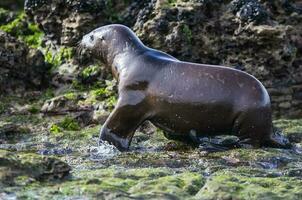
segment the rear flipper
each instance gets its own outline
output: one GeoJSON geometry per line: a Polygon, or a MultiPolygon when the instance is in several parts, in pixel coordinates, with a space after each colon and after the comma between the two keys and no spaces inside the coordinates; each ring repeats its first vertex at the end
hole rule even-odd
{"type": "Polygon", "coordinates": [[[213,152],[224,151],[240,147],[239,138],[238,140],[234,139],[234,138],[230,140],[226,139],[224,141],[221,137],[219,140],[219,136],[215,138],[207,137],[200,137],[193,133],[191,133],[188,135],[180,135],[172,134],[164,131],[164,135],[167,139],[180,141],[191,144],[192,145],[198,147],[202,150],[210,152],[213,152]]]}
{"type": "Polygon", "coordinates": [[[266,147],[279,148],[287,149],[291,149],[293,146],[289,141],[283,134],[281,130],[274,127],[273,129],[273,133],[271,134],[269,138],[262,143],[262,146],[266,147]]]}

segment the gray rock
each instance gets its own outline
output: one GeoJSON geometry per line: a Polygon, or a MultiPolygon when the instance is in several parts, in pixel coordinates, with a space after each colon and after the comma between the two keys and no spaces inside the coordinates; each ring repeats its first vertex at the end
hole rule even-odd
{"type": "Polygon", "coordinates": [[[0,88],[0,92],[7,92],[12,91],[17,89],[40,88],[47,85],[47,74],[48,68],[44,61],[44,56],[39,50],[33,49],[28,48],[26,45],[15,38],[4,32],[0,31],[0,88]]]}

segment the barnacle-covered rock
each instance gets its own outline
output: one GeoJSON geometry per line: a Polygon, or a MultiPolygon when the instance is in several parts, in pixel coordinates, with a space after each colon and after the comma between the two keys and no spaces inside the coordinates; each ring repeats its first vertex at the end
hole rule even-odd
{"type": "Polygon", "coordinates": [[[26,14],[39,24],[48,37],[60,44],[72,46],[78,42],[83,35],[97,27],[110,23],[117,22],[121,22],[124,16],[129,20],[129,23],[133,22],[133,16],[139,11],[135,11],[138,7],[143,5],[144,1],[139,2],[131,1],[120,1],[114,0],[110,1],[102,0],[78,0],[74,1],[68,0],[53,0],[49,1],[41,0],[25,0],[25,10],[26,14]],[[132,5],[133,10],[129,11],[128,6],[132,5]]]}
{"type": "Polygon", "coordinates": [[[301,4],[297,1],[269,1],[247,0],[219,1],[205,1],[191,0],[187,1],[179,0],[172,1],[164,0],[160,1],[153,0],[139,13],[135,24],[134,29],[138,35],[145,43],[154,48],[162,50],[182,60],[203,63],[223,65],[233,67],[247,72],[257,77],[268,89],[272,99],[273,110],[276,115],[284,115],[297,117],[302,116],[301,84],[302,80],[302,63],[301,59],[302,51],[302,38],[301,34],[302,29],[301,4]]]}
{"type": "Polygon", "coordinates": [[[23,43],[6,33],[7,32],[0,31],[0,71],[1,69],[0,78],[0,91],[1,93],[10,91],[18,89],[35,88],[41,88],[46,79],[47,71],[47,66],[44,61],[44,57],[42,53],[38,50],[29,48],[23,43]]]}

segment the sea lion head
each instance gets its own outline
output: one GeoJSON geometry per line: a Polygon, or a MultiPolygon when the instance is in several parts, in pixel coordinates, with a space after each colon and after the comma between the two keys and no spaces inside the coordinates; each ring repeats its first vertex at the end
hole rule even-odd
{"type": "Polygon", "coordinates": [[[106,64],[111,65],[114,59],[117,55],[122,54],[137,52],[143,48],[144,46],[141,41],[140,41],[132,30],[127,27],[123,25],[115,24],[111,24],[113,25],[108,25],[100,27],[83,36],[83,37],[80,43],[81,47],[90,51],[92,55],[99,59],[106,64]]]}

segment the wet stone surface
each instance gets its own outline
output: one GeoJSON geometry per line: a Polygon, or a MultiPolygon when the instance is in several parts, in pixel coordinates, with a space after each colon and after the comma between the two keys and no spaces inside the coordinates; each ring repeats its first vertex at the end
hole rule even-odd
{"type": "MultiPolygon", "coordinates": [[[[279,198],[298,199],[302,194],[302,154],[301,150],[302,138],[302,120],[292,120],[282,119],[274,121],[277,127],[283,129],[285,133],[296,146],[290,150],[266,148],[255,149],[247,147],[225,150],[213,151],[206,146],[194,147],[184,143],[166,139],[161,131],[147,124],[139,130],[134,137],[130,151],[121,153],[114,147],[105,143],[97,146],[100,125],[93,125],[76,130],[63,130],[59,133],[53,132],[45,125],[64,120],[65,116],[42,116],[38,114],[32,114],[27,116],[9,116],[2,115],[0,119],[1,123],[0,132],[4,132],[13,121],[17,127],[25,123],[31,132],[14,138],[13,142],[3,137],[4,142],[0,145],[0,168],[1,182],[0,197],[5,199],[12,198],[38,199],[42,198],[59,199],[182,199],[274,199],[279,198]]],[[[204,141],[211,141],[217,145],[222,144],[227,145],[237,139],[234,137],[218,137],[209,139],[203,138],[204,141]]]]}

